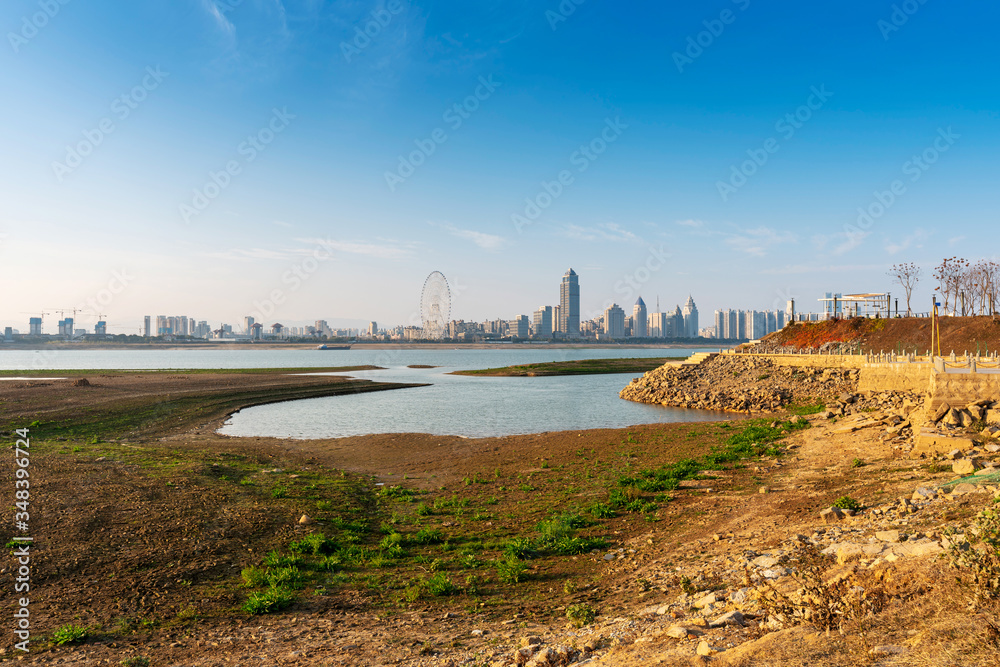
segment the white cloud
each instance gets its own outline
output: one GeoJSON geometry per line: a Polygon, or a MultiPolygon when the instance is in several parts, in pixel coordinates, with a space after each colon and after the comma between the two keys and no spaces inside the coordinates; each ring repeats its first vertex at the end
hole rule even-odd
{"type": "Polygon", "coordinates": [[[953,247],[961,242],[966,239],[966,236],[962,235],[953,237],[948,240],[949,247],[953,247]]]}
{"type": "Polygon", "coordinates": [[[577,240],[588,241],[600,241],[629,242],[642,241],[635,234],[614,223],[603,223],[593,227],[583,227],[571,224],[565,225],[560,231],[561,235],[577,240]]]}
{"type": "Polygon", "coordinates": [[[235,34],[235,26],[224,15],[214,0],[202,0],[202,4],[205,9],[214,20],[219,29],[231,37],[235,34]]]}
{"type": "Polygon", "coordinates": [[[701,227],[705,224],[700,220],[689,219],[685,220],[677,221],[675,224],[679,226],[687,227],[696,229],[701,227]]]}
{"type": "Polygon", "coordinates": [[[930,235],[923,230],[918,228],[911,234],[899,240],[887,239],[885,249],[890,255],[894,255],[901,251],[908,249],[912,245],[918,248],[922,247],[923,243],[930,235]]]}
{"type": "Polygon", "coordinates": [[[766,255],[769,248],[775,245],[795,242],[798,238],[790,232],[784,232],[762,226],[751,229],[742,229],[737,232],[728,234],[724,241],[726,245],[738,250],[755,256],[762,257],[766,255]]]}
{"type": "Polygon", "coordinates": [[[481,248],[488,250],[498,250],[507,245],[507,241],[503,238],[499,236],[475,231],[458,228],[452,225],[436,223],[430,223],[431,225],[442,229],[448,232],[455,237],[471,241],[481,248]]]}
{"type": "Polygon", "coordinates": [[[833,250],[832,254],[836,255],[840,255],[850,251],[859,246],[873,233],[871,231],[859,231],[837,235],[842,236],[846,239],[833,250]]]}

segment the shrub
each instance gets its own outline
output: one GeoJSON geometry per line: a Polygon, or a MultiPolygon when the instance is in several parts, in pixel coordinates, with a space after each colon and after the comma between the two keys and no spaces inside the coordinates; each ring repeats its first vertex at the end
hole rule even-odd
{"type": "Polygon", "coordinates": [[[69,624],[60,627],[53,632],[52,639],[53,643],[57,645],[62,645],[81,642],[87,638],[88,632],[85,627],[69,624]]]}
{"type": "Polygon", "coordinates": [[[301,571],[296,567],[282,567],[268,571],[266,579],[272,588],[278,588],[301,589],[304,585],[304,577],[301,571]]]}
{"type": "Polygon", "coordinates": [[[596,611],[588,605],[583,603],[568,605],[565,616],[579,628],[592,623],[596,617],[596,611]]]}
{"type": "Polygon", "coordinates": [[[457,592],[458,588],[454,585],[448,576],[445,573],[439,572],[429,577],[425,583],[427,592],[434,597],[451,595],[457,592]]]}
{"type": "Polygon", "coordinates": [[[337,543],[329,539],[322,533],[312,533],[298,541],[294,541],[289,544],[289,550],[295,553],[317,555],[330,554],[337,550],[337,543]]]}
{"type": "Polygon", "coordinates": [[[251,566],[253,567],[244,568],[241,573],[245,586],[251,588],[255,588],[263,586],[267,583],[267,569],[251,566]]]}
{"type": "Polygon", "coordinates": [[[595,502],[588,509],[591,515],[598,519],[607,519],[615,517],[616,513],[612,507],[605,503],[595,502]]]}
{"type": "Polygon", "coordinates": [[[523,537],[509,539],[503,546],[502,551],[506,557],[520,560],[533,557],[538,554],[533,543],[530,539],[523,537]]]}
{"type": "Polygon", "coordinates": [[[949,555],[952,566],[971,573],[971,583],[973,596],[969,603],[973,608],[983,606],[987,601],[1000,599],[1000,512],[992,508],[986,508],[978,514],[972,527],[967,533],[968,538],[966,543],[956,539],[952,530],[949,541],[949,555]]]}
{"type": "Polygon", "coordinates": [[[250,615],[257,615],[276,612],[284,609],[291,605],[294,600],[294,592],[285,588],[270,588],[264,591],[253,593],[247,599],[243,606],[243,610],[250,615]]]}
{"type": "Polygon", "coordinates": [[[391,486],[387,487],[383,487],[379,494],[382,497],[391,500],[403,502],[412,502],[413,498],[415,494],[413,490],[404,488],[399,486],[391,486]]]}
{"type": "Polygon", "coordinates": [[[427,545],[440,543],[444,541],[444,538],[440,530],[430,528],[423,528],[413,535],[412,541],[417,544],[427,545]]]}
{"type": "Polygon", "coordinates": [[[506,584],[515,584],[521,581],[527,568],[525,564],[517,558],[508,555],[496,561],[495,564],[499,581],[506,584]]]}
{"type": "Polygon", "coordinates": [[[851,510],[860,510],[862,506],[859,502],[849,496],[842,496],[835,501],[832,506],[837,508],[851,510]]]}
{"type": "Polygon", "coordinates": [[[150,663],[150,659],[142,656],[133,656],[120,661],[120,664],[124,667],[149,667],[150,663]]]}

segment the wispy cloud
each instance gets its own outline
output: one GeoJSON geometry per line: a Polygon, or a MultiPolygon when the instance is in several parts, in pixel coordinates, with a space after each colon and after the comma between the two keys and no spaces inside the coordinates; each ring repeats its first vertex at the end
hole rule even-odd
{"type": "Polygon", "coordinates": [[[308,237],[292,239],[297,243],[304,245],[277,249],[271,248],[232,248],[227,250],[205,253],[207,257],[214,259],[237,261],[287,261],[313,255],[318,251],[335,252],[385,259],[398,259],[414,254],[415,244],[378,240],[378,242],[360,241],[348,241],[308,237]]]}
{"type": "Polygon", "coordinates": [[[831,254],[835,255],[841,255],[854,249],[861,245],[873,232],[868,231],[858,231],[836,235],[839,237],[843,237],[845,240],[835,247],[831,254]]]}
{"type": "Polygon", "coordinates": [[[881,264],[863,265],[799,264],[781,266],[761,270],[759,274],[768,275],[780,275],[803,274],[815,273],[815,274],[838,273],[860,273],[872,271],[884,271],[885,267],[881,264]]]}
{"type": "Polygon", "coordinates": [[[476,231],[458,228],[452,225],[441,223],[429,223],[433,226],[444,230],[458,238],[471,241],[481,248],[488,250],[499,250],[507,245],[507,240],[499,236],[476,231]]]}
{"type": "Polygon", "coordinates": [[[924,242],[929,236],[928,232],[918,228],[912,234],[908,235],[900,240],[892,239],[887,239],[885,249],[890,255],[894,255],[913,246],[921,248],[924,242]]]}
{"type": "Polygon", "coordinates": [[[224,14],[215,0],[202,0],[202,6],[213,19],[220,30],[231,37],[235,36],[236,29],[234,25],[224,14]]]}
{"type": "Polygon", "coordinates": [[[960,236],[953,237],[948,240],[949,247],[953,247],[965,240],[966,236],[962,235],[958,235],[960,236]]]}
{"type": "Polygon", "coordinates": [[[762,226],[756,228],[739,230],[738,232],[728,233],[724,243],[730,247],[739,251],[759,257],[763,257],[772,246],[796,242],[797,238],[793,233],[776,230],[772,228],[762,226]]]}
{"type": "Polygon", "coordinates": [[[591,241],[633,242],[641,240],[638,236],[615,223],[604,223],[591,227],[583,227],[571,224],[566,225],[558,232],[563,236],[577,240],[591,241]]]}
{"type": "Polygon", "coordinates": [[[700,228],[705,224],[700,220],[689,219],[685,220],[677,221],[675,224],[679,226],[697,229],[700,228]]]}

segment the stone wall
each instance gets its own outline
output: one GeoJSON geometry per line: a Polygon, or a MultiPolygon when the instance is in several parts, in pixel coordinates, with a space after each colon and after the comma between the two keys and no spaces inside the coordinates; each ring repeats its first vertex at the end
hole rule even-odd
{"type": "Polygon", "coordinates": [[[972,403],[984,399],[989,399],[993,401],[1000,401],[1000,374],[992,373],[944,373],[936,372],[931,375],[929,390],[931,399],[930,409],[934,410],[946,403],[955,409],[963,409],[972,403]]]}
{"type": "Polygon", "coordinates": [[[893,391],[922,394],[928,393],[930,386],[932,371],[930,364],[908,363],[893,363],[889,364],[868,364],[861,368],[858,390],[864,392],[893,391]]]}

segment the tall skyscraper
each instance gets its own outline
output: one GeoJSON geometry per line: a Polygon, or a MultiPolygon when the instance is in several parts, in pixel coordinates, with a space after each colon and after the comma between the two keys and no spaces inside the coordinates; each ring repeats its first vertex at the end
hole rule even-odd
{"type": "Polygon", "coordinates": [[[683,319],[684,331],[683,336],[689,338],[695,338],[699,336],[698,315],[698,310],[690,294],[683,310],[683,319]]]}
{"type": "Polygon", "coordinates": [[[577,275],[571,267],[563,276],[560,289],[559,331],[567,336],[578,336],[580,332],[580,301],[579,280],[577,275]]]}
{"type": "Polygon", "coordinates": [[[644,338],[649,336],[647,328],[647,311],[646,306],[640,295],[634,306],[632,317],[633,324],[632,331],[632,337],[644,338]]]}
{"type": "Polygon", "coordinates": [[[613,304],[604,311],[604,329],[603,333],[607,334],[610,338],[623,338],[625,333],[625,317],[624,310],[616,304],[613,304]]]}
{"type": "Polygon", "coordinates": [[[143,334],[146,338],[151,336],[151,316],[146,315],[148,316],[144,316],[144,325],[143,334]]]}

